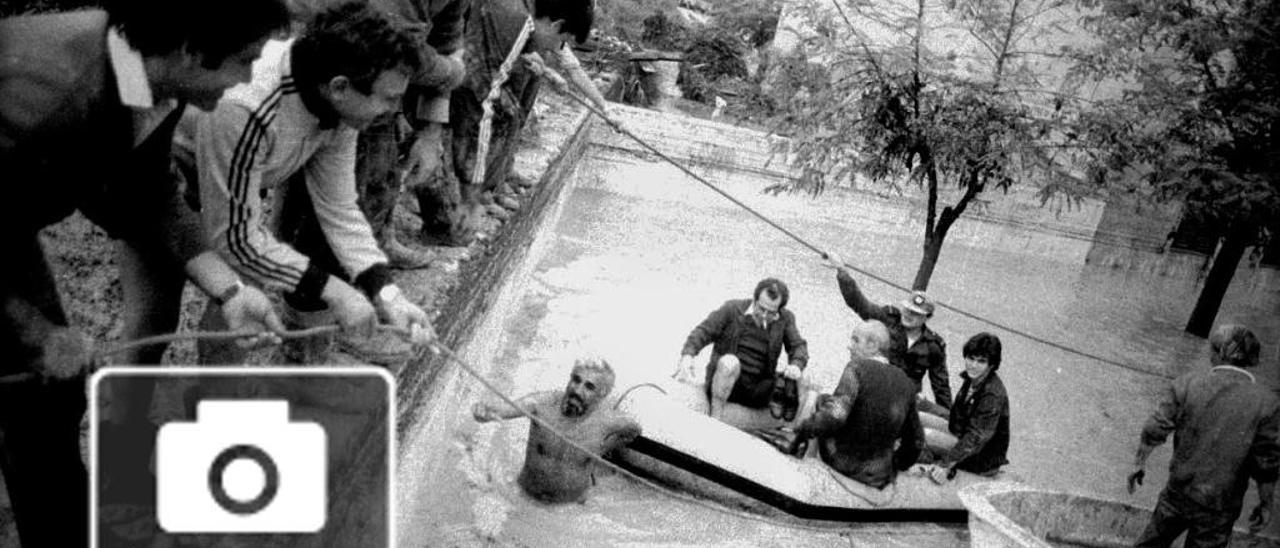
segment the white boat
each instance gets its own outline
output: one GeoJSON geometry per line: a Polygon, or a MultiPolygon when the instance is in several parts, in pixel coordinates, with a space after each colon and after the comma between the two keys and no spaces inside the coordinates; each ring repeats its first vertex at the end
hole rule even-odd
{"type": "Polygon", "coordinates": [[[808,521],[839,523],[860,522],[930,522],[942,524],[964,524],[969,516],[957,493],[958,489],[992,480],[960,471],[953,480],[939,486],[917,470],[900,473],[894,483],[878,490],[837,473],[814,454],[811,443],[810,455],[802,459],[780,453],[773,445],[739,428],[772,423],[767,411],[755,411],[732,405],[726,411],[726,423],[707,416],[705,399],[699,387],[683,385],[660,387],[645,384],[625,392],[616,406],[641,424],[643,435],[621,452],[621,460],[632,468],[669,485],[732,506],[742,507],[769,515],[808,521]]]}

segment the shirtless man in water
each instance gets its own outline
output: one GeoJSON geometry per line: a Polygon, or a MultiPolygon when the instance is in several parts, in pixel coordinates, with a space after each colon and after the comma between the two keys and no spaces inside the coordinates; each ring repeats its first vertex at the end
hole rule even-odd
{"type": "MultiPolygon", "coordinates": [[[[612,389],[615,378],[612,368],[604,359],[586,358],[576,361],[564,393],[547,391],[531,394],[517,401],[523,411],[536,417],[580,446],[599,456],[631,443],[640,433],[640,427],[631,419],[612,409],[596,409],[612,389]]],[[[555,503],[582,501],[593,482],[593,458],[581,452],[540,424],[533,422],[530,428],[525,462],[517,482],[527,494],[542,501],[555,503]]],[[[479,423],[525,416],[522,412],[504,403],[492,404],[479,401],[473,408],[473,416],[479,423]]]]}

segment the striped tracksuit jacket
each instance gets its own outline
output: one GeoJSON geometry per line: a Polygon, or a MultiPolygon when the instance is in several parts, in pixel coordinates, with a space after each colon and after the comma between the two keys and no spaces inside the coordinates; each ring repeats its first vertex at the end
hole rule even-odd
{"type": "Polygon", "coordinates": [[[218,252],[243,275],[270,289],[295,292],[310,264],[310,259],[276,238],[274,228],[279,225],[279,218],[264,219],[263,190],[274,189],[273,211],[280,211],[289,177],[300,171],[305,173],[306,187],[318,220],[333,252],[351,279],[377,264],[387,261],[358,205],[355,172],[357,131],[341,125],[324,129],[319,118],[305,107],[290,72],[290,41],[271,41],[253,68],[252,82],[228,89],[215,111],[198,115],[194,143],[199,174],[200,200],[205,226],[218,252]]]}

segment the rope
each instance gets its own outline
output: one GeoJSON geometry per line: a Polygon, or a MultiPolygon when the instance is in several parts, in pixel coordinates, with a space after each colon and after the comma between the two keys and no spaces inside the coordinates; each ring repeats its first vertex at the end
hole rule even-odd
{"type": "Polygon", "coordinates": [[[472,179],[470,183],[477,188],[483,183],[487,169],[487,159],[491,138],[493,111],[493,102],[498,99],[514,65],[519,58],[535,26],[532,17],[527,17],[511,49],[500,66],[498,72],[492,81],[488,92],[482,103],[482,117],[479,127],[475,164],[472,173],[472,179]]]}
{"type": "MultiPolygon", "coordinates": [[[[656,156],[677,168],[701,184],[712,190],[804,247],[827,259],[827,253],[731,195],[623,127],[594,105],[568,89],[567,83],[549,67],[530,65],[543,76],[561,93],[586,108],[605,122],[615,131],[631,139],[656,156]]],[[[958,308],[941,301],[934,301],[938,306],[970,319],[1027,339],[1065,352],[1138,373],[1172,380],[1172,375],[1150,371],[1141,367],[1070,347],[958,308]]],[[[843,267],[904,292],[910,293],[911,289],[868,271],[843,262],[843,267]]]]}
{"type": "MultiPolygon", "coordinates": [[[[120,343],[95,350],[90,359],[90,364],[97,364],[104,357],[121,353],[133,349],[160,344],[169,344],[182,341],[211,341],[244,339],[263,335],[265,332],[245,329],[230,331],[189,331],[144,337],[120,343]]],[[[275,334],[282,340],[307,338],[339,331],[341,326],[334,324],[294,330],[288,330],[275,334]]],[[[0,377],[0,385],[21,383],[41,378],[37,372],[21,372],[0,377]]],[[[410,333],[402,328],[379,324],[374,329],[399,335],[408,339],[410,333]]]]}

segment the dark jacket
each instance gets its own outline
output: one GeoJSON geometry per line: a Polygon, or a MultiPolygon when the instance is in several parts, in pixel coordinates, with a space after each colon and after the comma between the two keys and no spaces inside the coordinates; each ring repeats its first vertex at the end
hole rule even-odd
{"type": "Polygon", "coordinates": [[[78,210],[110,235],[172,262],[175,270],[210,248],[197,215],[187,207],[170,172],[170,144],[181,105],[141,143],[134,147],[134,112],[122,103],[107,51],[107,15],[99,10],[0,19],[0,177],[4,182],[5,199],[0,204],[0,254],[10,259],[0,275],[0,350],[7,358],[2,370],[26,370],[41,353],[40,348],[51,327],[67,325],[52,276],[38,240],[39,231],[78,210]]]}
{"type": "Polygon", "coordinates": [[[864,359],[848,363],[832,396],[821,395],[815,413],[797,428],[797,436],[802,439],[819,435],[819,453],[827,464],[848,477],[876,488],[881,488],[893,481],[897,472],[909,469],[917,460],[924,446],[924,435],[916,407],[915,386],[900,369],[880,361],[864,359]]]}
{"type": "Polygon", "coordinates": [[[958,469],[978,474],[985,474],[993,472],[1008,462],[1007,453],[1010,441],[1010,407],[1006,390],[996,371],[991,371],[975,385],[966,372],[961,374],[964,382],[950,411],[948,430],[959,439],[945,459],[957,465],[958,469]]]}
{"type": "MultiPolygon", "coordinates": [[[[752,299],[737,299],[725,302],[691,331],[682,349],[682,354],[696,356],[706,345],[714,343],[711,359],[713,365],[724,354],[736,354],[738,337],[745,322],[751,319],[744,313],[752,304],[752,299]]],[[[768,325],[768,346],[765,369],[761,371],[750,370],[748,364],[743,364],[743,372],[758,377],[771,377],[775,374],[779,358],[783,349],[787,351],[789,362],[803,369],[808,364],[807,343],[799,334],[794,314],[785,308],[779,310],[780,317],[768,325]]]]}
{"type": "Polygon", "coordinates": [[[1142,443],[1151,446],[1161,445],[1170,433],[1174,433],[1174,448],[1167,487],[1163,496],[1171,494],[1205,509],[1237,514],[1241,511],[1249,477],[1260,483],[1275,481],[1280,470],[1280,403],[1272,393],[1242,371],[1220,366],[1187,373],[1172,382],[1142,431],[1142,443]]]}
{"type": "Polygon", "coordinates": [[[906,330],[901,321],[901,312],[897,307],[872,303],[862,293],[853,279],[842,269],[838,269],[837,279],[842,296],[849,307],[865,321],[876,320],[884,324],[889,331],[891,342],[890,348],[886,355],[891,364],[900,368],[915,382],[918,392],[922,387],[923,376],[928,373],[936,404],[946,408],[951,408],[951,395],[946,364],[946,348],[944,339],[924,325],[921,337],[908,348],[906,330]]]}
{"type": "Polygon", "coordinates": [[[79,210],[114,237],[169,254],[179,266],[210,248],[197,215],[186,206],[170,173],[170,142],[181,108],[176,109],[140,146],[133,147],[133,112],[121,103],[106,48],[106,13],[101,11],[79,11],[67,13],[14,18],[0,21],[0,171],[5,181],[5,204],[0,215],[0,238],[25,238],[79,210]]]}

